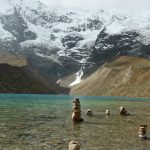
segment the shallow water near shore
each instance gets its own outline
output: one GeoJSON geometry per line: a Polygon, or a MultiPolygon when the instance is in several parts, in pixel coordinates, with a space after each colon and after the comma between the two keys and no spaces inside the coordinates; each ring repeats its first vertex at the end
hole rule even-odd
{"type": "Polygon", "coordinates": [[[148,135],[150,138],[150,99],[134,99],[123,97],[79,97],[81,102],[82,116],[84,118],[84,122],[75,124],[71,121],[72,100],[78,97],[69,96],[65,96],[57,95],[59,96],[49,95],[37,95],[15,94],[0,94],[0,150],[45,150],[67,150],[69,142],[74,139],[80,142],[81,150],[150,150],[150,140],[140,141],[137,134],[139,125],[144,124],[148,124],[148,135]],[[131,115],[126,117],[119,116],[119,109],[120,105],[126,107],[128,111],[131,115]],[[92,109],[94,115],[90,117],[84,115],[88,108],[92,109]],[[111,110],[111,116],[107,117],[105,113],[106,108],[107,109],[111,110]]]}

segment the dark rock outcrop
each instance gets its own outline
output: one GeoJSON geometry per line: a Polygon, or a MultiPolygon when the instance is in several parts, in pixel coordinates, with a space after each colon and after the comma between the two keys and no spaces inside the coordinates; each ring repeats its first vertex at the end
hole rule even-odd
{"type": "Polygon", "coordinates": [[[137,49],[140,49],[141,47],[141,42],[139,36],[140,36],[138,33],[134,32],[125,32],[121,34],[111,35],[110,35],[106,33],[106,29],[104,28],[100,33],[97,38],[95,44],[95,46],[93,50],[90,59],[91,57],[91,61],[98,65],[100,65],[104,63],[104,62],[109,60],[115,57],[115,56],[122,55],[126,55],[130,54],[134,55],[134,54],[138,56],[137,49]],[[136,50],[136,51],[133,52],[133,50],[136,50]]]}
{"type": "Polygon", "coordinates": [[[71,35],[68,35],[63,38],[62,38],[61,42],[64,44],[62,45],[68,49],[70,49],[76,46],[76,45],[79,41],[84,39],[84,38],[78,35],[74,34],[69,34],[71,35]]]}

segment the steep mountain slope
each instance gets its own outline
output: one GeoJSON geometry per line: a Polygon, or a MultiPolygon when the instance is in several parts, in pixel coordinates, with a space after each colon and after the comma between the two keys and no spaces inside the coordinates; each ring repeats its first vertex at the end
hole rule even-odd
{"type": "Polygon", "coordinates": [[[135,97],[150,97],[150,60],[138,57],[124,56],[121,57],[111,62],[107,63],[102,66],[94,73],[78,85],[72,87],[71,94],[84,95],[115,95],[135,97]]]}
{"type": "Polygon", "coordinates": [[[7,51],[0,50],[0,64],[8,64],[12,66],[23,67],[21,66],[26,66],[27,65],[27,61],[26,58],[21,56],[17,56],[12,54],[7,51]]]}
{"type": "Polygon", "coordinates": [[[67,89],[63,88],[61,88],[53,82],[47,77],[40,74],[28,64],[26,59],[25,58],[20,56],[20,57],[5,51],[0,51],[0,93],[49,93],[53,94],[62,93],[67,93],[68,91],[67,89]]]}
{"type": "Polygon", "coordinates": [[[41,1],[27,0],[1,0],[0,3],[2,7],[0,9],[0,48],[11,51],[17,54],[26,56],[33,66],[41,72],[47,75],[52,76],[57,79],[73,74],[82,69],[85,76],[92,68],[92,70],[102,64],[109,59],[117,55],[126,54],[135,55],[150,58],[150,52],[148,48],[150,43],[150,34],[149,30],[150,22],[150,11],[136,12],[125,10],[101,10],[89,11],[76,8],[54,8],[44,5],[41,1]]]}

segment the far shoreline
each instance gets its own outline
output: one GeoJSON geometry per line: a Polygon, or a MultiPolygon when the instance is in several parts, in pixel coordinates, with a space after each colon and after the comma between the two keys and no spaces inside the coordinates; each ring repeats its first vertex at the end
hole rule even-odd
{"type": "Polygon", "coordinates": [[[60,93],[61,94],[57,94],[41,93],[0,93],[0,98],[3,94],[3,96],[6,95],[10,95],[8,96],[13,95],[11,96],[15,95],[16,97],[16,95],[20,96],[18,95],[23,96],[36,96],[34,97],[39,96],[48,96],[53,98],[54,97],[66,98],[66,99],[70,98],[68,99],[73,98],[71,99],[78,98],[85,100],[87,99],[88,100],[96,99],[96,100],[100,99],[107,100],[123,100],[121,101],[128,100],[126,101],[130,100],[128,101],[133,100],[150,100],[150,97],[137,97],[121,96],[116,96],[112,95],[114,96],[108,95],[109,96],[105,95],[99,95],[101,96],[95,95],[97,96],[89,95],[72,95],[60,93]]]}

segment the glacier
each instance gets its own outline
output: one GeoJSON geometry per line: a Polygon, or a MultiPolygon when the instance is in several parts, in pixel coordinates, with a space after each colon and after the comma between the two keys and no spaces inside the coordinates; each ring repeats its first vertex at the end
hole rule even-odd
{"type": "MultiPolygon", "coordinates": [[[[76,74],[82,66],[84,72],[86,68],[92,68],[97,61],[99,61],[98,65],[99,64],[103,63],[102,57],[106,57],[113,48],[114,52],[117,45],[119,50],[114,53],[115,57],[116,55],[121,54],[120,49],[124,48],[124,49],[129,48],[130,54],[135,53],[140,56],[141,52],[137,49],[141,47],[138,45],[150,45],[150,10],[136,11],[121,9],[123,10],[116,9],[104,10],[100,9],[94,10],[89,10],[78,8],[71,8],[47,6],[39,0],[1,0],[0,3],[1,7],[0,8],[0,45],[1,49],[13,51],[15,53],[24,55],[32,59],[33,64],[35,60],[31,57],[37,57],[36,60],[41,60],[46,59],[47,63],[46,65],[53,65],[50,72],[52,72],[54,68],[58,67],[55,75],[59,74],[63,70],[59,68],[68,69],[68,74],[72,73],[76,74]],[[100,57],[95,61],[95,57],[99,55],[103,55],[100,57]]],[[[77,79],[71,82],[71,85],[82,80],[80,75],[76,75],[77,79]]],[[[40,64],[36,63],[36,67],[40,64]]],[[[148,51],[145,55],[143,56],[147,55],[148,51]]]]}

